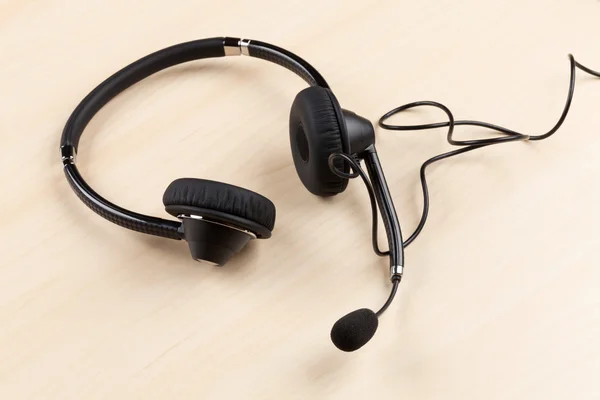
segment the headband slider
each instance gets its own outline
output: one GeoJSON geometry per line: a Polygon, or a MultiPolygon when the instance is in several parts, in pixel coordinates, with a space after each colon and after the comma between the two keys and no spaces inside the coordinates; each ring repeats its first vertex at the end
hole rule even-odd
{"type": "Polygon", "coordinates": [[[75,164],[76,158],[77,153],[74,147],[70,145],[65,145],[67,146],[61,146],[60,150],[62,159],[63,165],[67,166],[65,165],[75,164]]]}
{"type": "Polygon", "coordinates": [[[251,40],[247,39],[243,39],[226,37],[223,41],[223,45],[225,54],[225,56],[236,56],[243,55],[250,56],[248,47],[251,41],[251,40]]]}

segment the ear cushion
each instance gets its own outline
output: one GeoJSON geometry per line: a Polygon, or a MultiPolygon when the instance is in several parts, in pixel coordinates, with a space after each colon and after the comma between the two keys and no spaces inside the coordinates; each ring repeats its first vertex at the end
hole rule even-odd
{"type": "MultiPolygon", "coordinates": [[[[274,204],[267,198],[255,192],[233,185],[209,180],[189,178],[181,178],[171,183],[166,190],[162,201],[171,215],[186,214],[185,210],[204,209],[210,214],[204,216],[215,216],[221,220],[228,215],[234,216],[230,220],[235,222],[248,220],[269,230],[268,235],[262,234],[262,236],[269,236],[274,227],[276,212],[274,204]]],[[[248,229],[257,233],[256,229],[248,229]]],[[[247,223],[241,227],[248,227],[247,223]]],[[[257,229],[263,231],[265,229],[257,229]]]]}
{"type": "MultiPolygon", "coordinates": [[[[317,86],[302,90],[296,97],[292,105],[289,123],[290,139],[292,154],[296,170],[303,184],[311,193],[321,196],[331,196],[343,192],[347,187],[348,179],[339,177],[330,170],[328,162],[330,154],[338,152],[348,152],[347,135],[340,106],[330,90],[317,86]]],[[[340,171],[349,172],[349,165],[338,159],[334,164],[340,171]]]]}

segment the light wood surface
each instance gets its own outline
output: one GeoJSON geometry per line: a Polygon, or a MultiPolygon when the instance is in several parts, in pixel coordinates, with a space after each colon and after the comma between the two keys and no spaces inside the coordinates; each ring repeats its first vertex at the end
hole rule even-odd
{"type": "MultiPolygon", "coordinates": [[[[272,240],[254,242],[222,270],[192,262],[185,243],[150,237],[120,228],[96,216],[77,199],[64,179],[57,150],[62,127],[78,102],[96,85],[123,66],[155,50],[187,40],[224,35],[255,38],[287,48],[310,61],[330,83],[342,105],[374,121],[385,111],[408,102],[427,99],[445,102],[459,118],[479,119],[538,134],[552,127],[563,107],[568,83],[568,52],[592,68],[600,68],[600,2],[591,0],[437,1],[150,1],[0,0],[0,130],[2,185],[0,200],[0,399],[600,399],[600,290],[599,248],[600,82],[580,73],[572,109],[563,129],[548,142],[507,144],[447,161],[431,169],[431,216],[424,232],[406,251],[406,271],[397,300],[381,320],[378,334],[367,346],[352,355],[339,352],[329,341],[330,326],[342,315],[359,307],[378,308],[388,294],[387,260],[376,257],[370,247],[370,211],[363,183],[353,181],[344,194],[325,201],[308,194],[296,176],[289,150],[287,126],[289,106],[304,83],[279,66],[241,57],[191,63],[156,75],[117,98],[94,119],[82,138],[78,163],[82,174],[99,193],[129,209],[166,217],[161,200],[164,189],[176,177],[202,177],[240,185],[264,194],[277,205],[278,218],[272,240]]],[[[421,213],[418,167],[427,158],[447,149],[444,132],[393,133],[377,130],[378,147],[404,231],[410,234],[421,213]]],[[[431,109],[407,114],[403,122],[431,122],[445,117],[431,109]]],[[[459,136],[482,135],[479,129],[462,129],[459,136]]]]}

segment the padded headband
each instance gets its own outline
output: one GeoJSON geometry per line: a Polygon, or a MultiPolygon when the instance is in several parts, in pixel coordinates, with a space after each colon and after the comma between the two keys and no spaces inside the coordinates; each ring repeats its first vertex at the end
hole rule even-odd
{"type": "Polygon", "coordinates": [[[162,70],[178,64],[200,59],[238,55],[245,55],[269,61],[285,67],[299,76],[312,86],[329,87],[318,71],[301,58],[286,50],[263,42],[238,38],[220,37],[198,40],[180,44],[153,53],[129,65],[107,79],[86,96],[71,115],[64,129],[61,139],[61,155],[67,180],[79,198],[91,209],[104,218],[120,226],[143,233],[175,239],[183,239],[182,225],[180,222],[143,215],[122,208],[103,198],[86,183],[79,173],[75,165],[75,159],[80,138],[85,128],[96,113],[118,94],[142,80],[162,70]]]}

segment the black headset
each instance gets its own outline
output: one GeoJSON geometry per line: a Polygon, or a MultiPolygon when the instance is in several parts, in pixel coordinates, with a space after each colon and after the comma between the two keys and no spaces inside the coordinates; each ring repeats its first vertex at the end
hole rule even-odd
{"type": "Polygon", "coordinates": [[[199,59],[239,55],[251,56],[278,64],[292,71],[308,83],[309,87],[298,93],[291,107],[289,128],[292,156],[300,180],[311,193],[318,196],[333,196],[343,192],[352,178],[361,177],[369,193],[372,211],[372,242],[375,252],[381,256],[389,256],[390,279],[392,283],[390,296],[380,310],[360,309],[348,314],[336,322],[331,331],[331,340],[341,350],[354,351],[366,344],[376,331],[379,317],[392,302],[403,274],[404,247],[411,243],[421,231],[427,218],[429,203],[425,169],[434,162],[496,143],[525,140],[539,140],[550,136],[561,126],[569,109],[573,92],[576,66],[593,75],[600,75],[578,64],[571,55],[571,82],[567,105],[557,125],[547,134],[536,136],[527,135],[494,125],[475,121],[455,121],[449,109],[438,103],[429,101],[412,103],[397,108],[384,115],[378,122],[383,129],[408,130],[448,127],[448,143],[464,147],[426,160],[421,169],[421,180],[425,202],[421,221],[413,234],[404,242],[394,206],[376,149],[374,127],[368,120],[342,108],[324,78],[310,64],[287,50],[259,41],[225,37],[218,37],[193,41],[169,47],[149,55],[124,68],[106,80],[85,97],[69,118],[62,135],[60,149],[66,178],[77,196],[96,213],[115,224],[139,232],[188,242],[193,259],[216,265],[223,265],[252,239],[266,239],[270,237],[275,223],[276,212],[274,204],[264,196],[249,190],[221,182],[192,178],[177,179],[168,186],[162,199],[168,213],[180,220],[175,221],[145,215],[124,209],[100,196],[82,178],[75,164],[78,144],[85,127],[99,110],[122,91],[157,72],[175,65],[199,59]],[[441,109],[448,115],[449,121],[435,124],[407,126],[385,124],[385,120],[395,114],[416,106],[433,106],[441,109]],[[456,141],[451,137],[455,125],[474,125],[492,129],[505,135],[499,138],[463,141],[456,141]],[[377,243],[377,226],[378,212],[384,221],[389,251],[380,250],[377,243]],[[367,173],[360,167],[361,160],[366,163],[367,173]]]}

